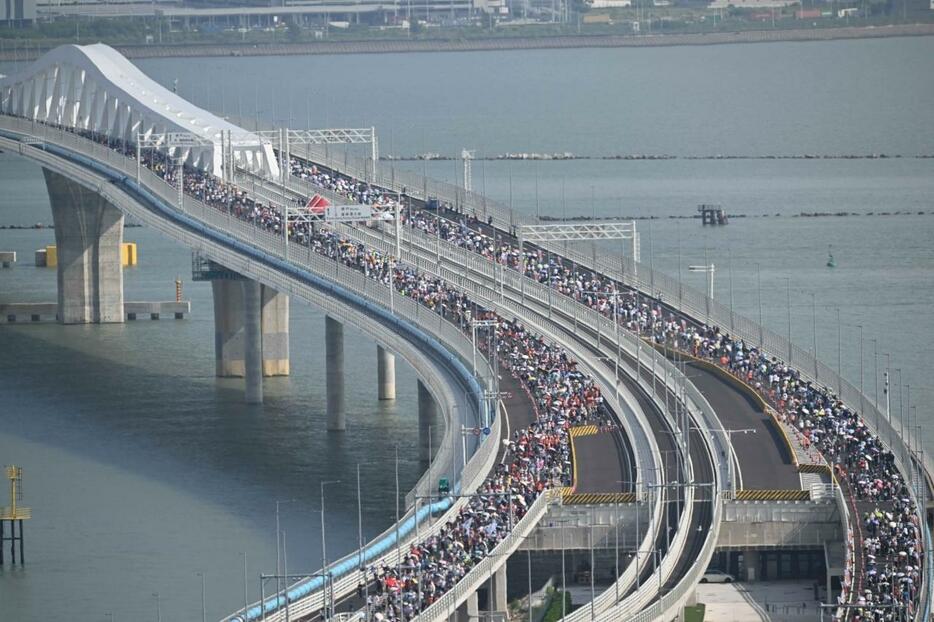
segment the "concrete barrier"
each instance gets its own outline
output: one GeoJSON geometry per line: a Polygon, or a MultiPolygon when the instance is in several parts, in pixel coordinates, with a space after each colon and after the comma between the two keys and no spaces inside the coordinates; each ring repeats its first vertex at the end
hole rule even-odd
{"type": "Polygon", "coordinates": [[[10,268],[12,264],[16,262],[16,251],[0,251],[0,267],[5,268],[10,268]]]}

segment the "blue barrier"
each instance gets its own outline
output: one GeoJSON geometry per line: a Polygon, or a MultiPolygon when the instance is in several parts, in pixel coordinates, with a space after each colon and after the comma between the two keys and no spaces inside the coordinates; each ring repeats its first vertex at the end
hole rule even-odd
{"type": "MultiPolygon", "coordinates": [[[[330,574],[332,580],[354,571],[360,570],[361,564],[365,565],[369,561],[381,555],[394,545],[397,537],[395,531],[364,548],[363,560],[358,556],[354,559],[348,559],[333,568],[330,574]]],[[[447,510],[453,503],[453,497],[448,497],[421,508],[416,515],[405,520],[399,525],[398,534],[400,539],[415,530],[416,518],[420,522],[430,514],[447,510]]],[[[324,586],[324,577],[317,576],[299,583],[288,591],[286,595],[289,603],[301,598],[324,586]]],[[[260,605],[256,605],[247,611],[245,620],[242,616],[235,616],[230,622],[247,622],[258,619],[264,612],[260,605]]],[[[285,604],[285,598],[275,595],[262,604],[266,612],[274,611],[285,604]]]]}
{"type": "MultiPolygon", "coordinates": [[[[39,147],[48,152],[98,172],[151,210],[155,210],[184,227],[213,241],[250,257],[306,283],[370,314],[395,327],[411,340],[420,343],[449,366],[471,391],[474,396],[482,395],[482,387],[462,362],[436,339],[424,333],[409,321],[396,316],[382,307],[334,283],[209,227],[169,205],[163,200],[121,172],[84,155],[54,144],[42,143],[39,147]]],[[[396,542],[415,530],[416,524],[433,513],[446,511],[453,503],[453,497],[447,497],[420,509],[417,514],[403,521],[397,529],[364,548],[362,558],[363,565],[393,547],[396,542]]],[[[274,611],[285,604],[306,596],[324,585],[324,577],[317,576],[297,584],[286,593],[285,597],[278,594],[248,610],[244,616],[235,616],[231,621],[246,622],[257,619],[265,612],[274,611]]],[[[357,555],[334,566],[329,574],[332,581],[360,568],[361,556],[357,555]]],[[[0,135],[20,142],[22,135],[0,129],[0,135]]],[[[456,482],[455,492],[459,491],[461,482],[456,482]]]]}

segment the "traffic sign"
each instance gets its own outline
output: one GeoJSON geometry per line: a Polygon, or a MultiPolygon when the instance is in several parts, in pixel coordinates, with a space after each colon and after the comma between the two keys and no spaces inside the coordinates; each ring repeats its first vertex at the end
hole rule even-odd
{"type": "Polygon", "coordinates": [[[491,432],[491,428],[489,427],[484,427],[482,431],[485,436],[490,434],[491,432]]]}

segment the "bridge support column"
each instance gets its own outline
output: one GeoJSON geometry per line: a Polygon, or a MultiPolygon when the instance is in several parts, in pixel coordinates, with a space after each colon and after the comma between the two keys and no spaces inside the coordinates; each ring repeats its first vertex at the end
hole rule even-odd
{"type": "Polygon", "coordinates": [[[395,359],[393,354],[381,346],[377,345],[378,387],[378,396],[380,400],[394,400],[396,397],[395,374],[395,359]]]}
{"type": "MultiPolygon", "coordinates": [[[[216,376],[221,377],[245,377],[245,349],[244,300],[246,279],[216,279],[211,281],[214,300],[216,376]]],[[[264,284],[261,288],[261,309],[260,313],[261,331],[262,372],[264,376],[275,376],[288,375],[290,371],[289,356],[289,300],[287,296],[264,284]]]]}
{"type": "Polygon", "coordinates": [[[124,219],[122,212],[91,190],[53,171],[43,168],[53,216],[57,251],[58,319],[63,324],[98,323],[120,323],[124,322],[123,283],[121,252],[124,219]]]}
{"type": "Polygon", "coordinates": [[[217,377],[241,377],[245,376],[244,355],[244,301],[242,280],[211,280],[213,294],[215,329],[215,351],[216,373],[217,377]]]}
{"type": "Polygon", "coordinates": [[[289,343],[289,296],[263,284],[262,289],[262,308],[261,313],[262,335],[262,370],[264,376],[287,376],[290,372],[289,343]]]}
{"type": "Polygon", "coordinates": [[[457,608],[457,612],[455,617],[457,622],[476,622],[479,616],[478,594],[474,592],[457,608]]]}
{"type": "Polygon", "coordinates": [[[490,599],[489,604],[491,612],[505,612],[507,609],[507,585],[506,564],[503,564],[493,575],[491,583],[490,599]]]}
{"type": "Polygon", "coordinates": [[[753,582],[761,580],[759,571],[760,569],[760,554],[758,550],[745,550],[743,555],[745,570],[745,579],[748,581],[753,582]]]}
{"type": "Polygon", "coordinates": [[[344,400],[343,330],[343,324],[327,315],[325,329],[327,400],[327,410],[328,430],[337,431],[342,431],[346,429],[344,400]]]}
{"type": "Polygon", "coordinates": [[[263,347],[262,324],[261,320],[262,298],[261,286],[259,282],[252,280],[245,280],[243,284],[245,379],[245,399],[247,403],[258,404],[263,402],[263,347]]]}
{"type": "Polygon", "coordinates": [[[429,438],[430,434],[429,429],[436,417],[437,411],[437,405],[434,398],[431,393],[421,380],[417,380],[418,392],[418,412],[419,444],[419,457],[422,462],[426,462],[431,459],[430,452],[429,438]]]}

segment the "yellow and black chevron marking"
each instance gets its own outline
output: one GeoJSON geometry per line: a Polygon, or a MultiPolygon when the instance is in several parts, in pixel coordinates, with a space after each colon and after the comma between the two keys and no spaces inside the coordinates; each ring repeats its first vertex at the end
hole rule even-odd
{"type": "Polygon", "coordinates": [[[831,474],[830,468],[825,464],[798,464],[798,472],[803,473],[823,473],[829,475],[831,474]]]}
{"type": "Polygon", "coordinates": [[[599,428],[595,425],[586,425],[582,426],[578,426],[570,428],[569,432],[571,437],[577,437],[595,435],[599,433],[599,428]]]}
{"type": "Polygon", "coordinates": [[[741,490],[736,492],[736,500],[743,501],[805,501],[810,499],[810,492],[802,490],[741,490]]]}
{"type": "Polygon", "coordinates": [[[583,493],[565,492],[563,495],[563,504],[568,505],[593,505],[604,504],[627,503],[632,503],[636,501],[636,497],[634,493],[583,493]]]}

